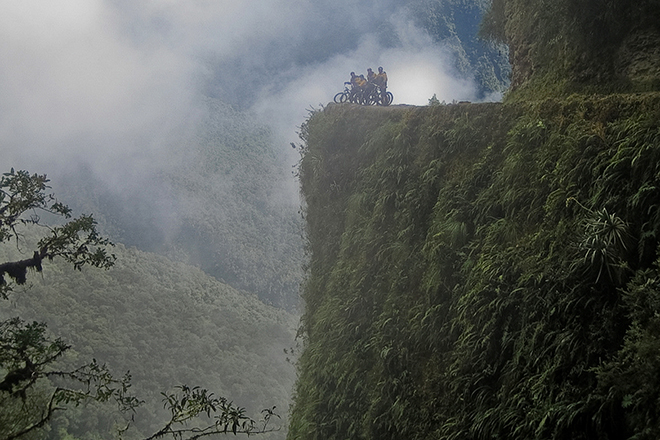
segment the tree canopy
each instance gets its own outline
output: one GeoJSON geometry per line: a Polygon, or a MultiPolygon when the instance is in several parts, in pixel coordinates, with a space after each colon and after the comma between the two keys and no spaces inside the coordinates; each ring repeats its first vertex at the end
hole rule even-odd
{"type": "MultiPolygon", "coordinates": [[[[94,402],[102,403],[113,401],[120,412],[126,414],[125,425],[117,427],[118,432],[125,431],[131,425],[136,409],[144,402],[131,393],[132,379],[130,372],[116,378],[108,367],[95,359],[73,368],[67,368],[59,361],[72,347],[60,337],[52,336],[44,323],[14,317],[0,321],[0,439],[30,438],[48,425],[55,413],[94,402]]],[[[30,258],[12,260],[0,264],[0,283],[2,297],[6,300],[10,299],[17,286],[26,284],[29,269],[41,273],[43,260],[62,260],[79,272],[86,265],[106,269],[113,268],[117,257],[109,251],[114,245],[98,233],[93,216],[85,214],[73,219],[70,209],[56,199],[49,189],[47,176],[12,170],[0,178],[0,243],[12,243],[23,252],[25,246],[31,246],[25,238],[36,227],[43,229],[30,258]],[[42,221],[42,215],[50,220],[48,225],[42,221]]],[[[275,414],[273,406],[262,411],[263,420],[259,422],[248,416],[246,409],[199,386],[180,385],[172,391],[161,393],[169,418],[149,439],[167,436],[192,439],[215,434],[263,433],[272,430],[268,423],[275,414]],[[202,418],[201,422],[190,424],[190,420],[202,418]]]]}

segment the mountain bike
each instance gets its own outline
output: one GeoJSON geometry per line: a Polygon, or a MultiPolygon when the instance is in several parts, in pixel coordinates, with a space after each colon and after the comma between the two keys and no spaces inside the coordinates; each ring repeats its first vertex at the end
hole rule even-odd
{"type": "Polygon", "coordinates": [[[334,97],[334,102],[337,103],[351,102],[356,103],[355,94],[350,86],[352,84],[349,82],[344,82],[345,87],[344,91],[337,93],[334,97]]]}
{"type": "Polygon", "coordinates": [[[380,87],[375,86],[371,89],[366,101],[365,105],[380,105],[387,106],[391,104],[393,100],[393,94],[389,91],[383,96],[380,87]]]}
{"type": "Polygon", "coordinates": [[[380,88],[374,85],[363,89],[352,87],[350,82],[344,82],[345,87],[344,91],[337,93],[333,99],[335,103],[342,103],[346,102],[355,103],[363,105],[380,105],[387,106],[391,104],[393,100],[393,95],[390,91],[386,93],[384,99],[383,98],[380,88]]]}

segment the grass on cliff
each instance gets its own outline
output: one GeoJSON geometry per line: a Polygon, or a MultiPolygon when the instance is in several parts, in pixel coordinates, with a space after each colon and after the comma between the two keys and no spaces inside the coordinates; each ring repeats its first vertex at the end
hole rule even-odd
{"type": "Polygon", "coordinates": [[[655,410],[660,398],[660,357],[660,276],[657,253],[660,230],[660,95],[649,94],[539,101],[533,104],[465,104],[420,108],[368,109],[349,105],[331,106],[313,115],[304,128],[306,146],[300,168],[311,260],[303,296],[307,309],[302,321],[305,342],[289,433],[290,439],[401,438],[483,439],[658,438],[660,421],[655,410]]]}
{"type": "Polygon", "coordinates": [[[511,81],[512,87],[507,99],[521,101],[536,100],[550,97],[567,96],[573,93],[592,94],[621,93],[659,91],[660,62],[656,48],[660,37],[657,26],[660,16],[657,0],[641,0],[634,2],[619,0],[584,0],[577,2],[569,0],[493,0],[481,24],[480,35],[484,38],[508,44],[510,53],[510,61],[513,67],[511,81]]]}

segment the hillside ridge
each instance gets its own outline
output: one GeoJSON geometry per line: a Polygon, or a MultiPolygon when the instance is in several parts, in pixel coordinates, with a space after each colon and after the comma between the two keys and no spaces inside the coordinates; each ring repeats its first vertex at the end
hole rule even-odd
{"type": "Polygon", "coordinates": [[[562,96],[528,101],[412,107],[372,108],[333,104],[313,114],[302,128],[305,144],[300,170],[311,259],[303,294],[306,310],[302,319],[305,348],[301,355],[289,439],[486,438],[531,439],[658,437],[660,421],[653,410],[660,385],[653,372],[660,367],[657,358],[660,322],[655,312],[660,304],[658,245],[660,219],[655,202],[660,199],[660,92],[562,96]]]}

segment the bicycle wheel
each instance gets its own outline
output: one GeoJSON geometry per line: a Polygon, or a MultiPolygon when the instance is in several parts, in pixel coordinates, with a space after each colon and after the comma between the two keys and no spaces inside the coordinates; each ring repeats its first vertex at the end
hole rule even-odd
{"type": "Polygon", "coordinates": [[[377,91],[373,91],[370,95],[369,104],[372,105],[380,105],[380,99],[379,95],[377,91]]]}
{"type": "Polygon", "coordinates": [[[393,95],[391,92],[387,92],[386,95],[383,105],[387,106],[391,104],[393,101],[393,95]]]}
{"type": "Polygon", "coordinates": [[[334,102],[337,103],[343,103],[347,101],[347,94],[344,92],[338,92],[334,97],[334,102]]]}

